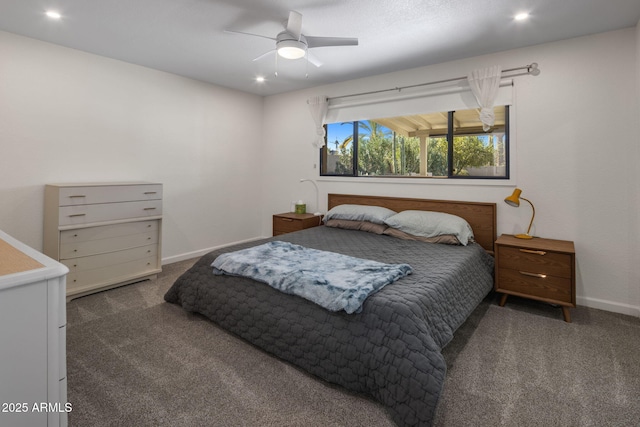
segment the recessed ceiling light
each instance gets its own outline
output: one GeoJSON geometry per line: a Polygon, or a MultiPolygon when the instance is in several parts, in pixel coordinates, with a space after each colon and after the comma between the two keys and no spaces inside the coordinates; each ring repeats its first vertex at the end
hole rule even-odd
{"type": "Polygon", "coordinates": [[[265,82],[265,78],[261,76],[257,76],[259,77],[256,77],[256,82],[261,83],[265,82]]]}
{"type": "Polygon", "coordinates": [[[522,21],[528,19],[530,15],[529,14],[528,12],[523,12],[515,15],[514,19],[518,21],[522,21]]]}

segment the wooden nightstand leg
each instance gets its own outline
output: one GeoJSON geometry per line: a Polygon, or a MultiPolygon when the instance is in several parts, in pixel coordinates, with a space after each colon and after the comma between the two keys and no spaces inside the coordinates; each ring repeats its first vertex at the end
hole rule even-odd
{"type": "Polygon", "coordinates": [[[563,306],[562,309],[565,322],[570,323],[571,323],[571,317],[569,309],[569,307],[567,307],[563,306]]]}
{"type": "Polygon", "coordinates": [[[501,297],[499,304],[501,307],[505,305],[508,297],[508,294],[503,294],[501,297]]]}

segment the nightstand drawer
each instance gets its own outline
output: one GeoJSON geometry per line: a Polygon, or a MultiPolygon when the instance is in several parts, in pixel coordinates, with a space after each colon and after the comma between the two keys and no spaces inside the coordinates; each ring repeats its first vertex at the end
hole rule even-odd
{"type": "Polygon", "coordinates": [[[274,235],[277,231],[280,234],[287,233],[295,231],[303,230],[303,222],[289,218],[286,218],[274,216],[273,221],[273,225],[274,235]]]}
{"type": "Polygon", "coordinates": [[[322,215],[307,214],[284,213],[273,215],[273,235],[275,236],[291,232],[298,231],[322,225],[322,215]]]}
{"type": "Polygon", "coordinates": [[[558,277],[551,275],[546,275],[546,277],[538,276],[529,272],[499,268],[498,273],[497,282],[499,283],[499,287],[498,291],[510,291],[529,296],[533,296],[562,302],[573,303],[572,292],[572,283],[571,278],[558,277]]]}
{"type": "Polygon", "coordinates": [[[505,247],[500,247],[499,260],[500,268],[510,269],[532,273],[543,274],[564,278],[572,278],[572,255],[543,250],[536,250],[523,248],[505,247]]]}

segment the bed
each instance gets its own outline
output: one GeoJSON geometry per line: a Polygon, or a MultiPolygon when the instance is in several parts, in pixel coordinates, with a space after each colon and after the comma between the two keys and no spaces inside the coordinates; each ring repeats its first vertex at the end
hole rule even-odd
{"type": "Polygon", "coordinates": [[[443,212],[464,218],[473,230],[475,241],[465,246],[456,246],[401,239],[371,232],[321,226],[258,241],[231,246],[206,254],[178,279],[165,295],[166,302],[178,304],[188,311],[202,314],[223,328],[276,356],[293,364],[324,380],[372,397],[387,407],[392,418],[398,426],[431,426],[447,369],[440,350],[453,338],[454,333],[493,287],[493,245],[496,235],[496,207],[494,203],[465,202],[387,197],[328,194],[328,209],[341,205],[381,206],[398,212],[414,210],[443,212]],[[300,297],[283,293],[259,282],[242,277],[213,274],[211,264],[220,255],[271,241],[279,241],[385,263],[408,263],[413,269],[413,273],[387,286],[366,298],[359,313],[332,312],[300,297]]]}

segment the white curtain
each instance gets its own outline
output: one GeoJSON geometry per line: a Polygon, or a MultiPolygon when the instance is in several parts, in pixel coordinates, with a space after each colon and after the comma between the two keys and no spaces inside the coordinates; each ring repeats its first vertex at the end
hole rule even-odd
{"type": "Polygon", "coordinates": [[[488,131],[494,124],[495,120],[495,115],[493,109],[500,84],[502,72],[501,66],[497,65],[489,68],[474,70],[468,74],[468,79],[469,85],[477,101],[481,108],[480,119],[483,124],[484,131],[488,131]]]}
{"type": "Polygon", "coordinates": [[[326,96],[316,96],[308,99],[307,102],[312,116],[316,125],[316,137],[312,143],[313,146],[317,148],[322,148],[325,143],[325,131],[324,126],[328,109],[328,100],[326,96]]]}

